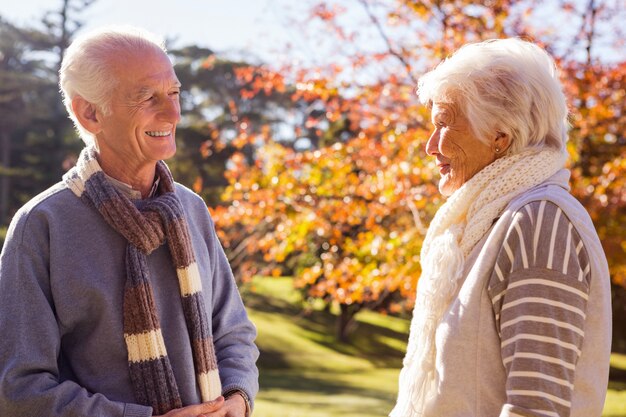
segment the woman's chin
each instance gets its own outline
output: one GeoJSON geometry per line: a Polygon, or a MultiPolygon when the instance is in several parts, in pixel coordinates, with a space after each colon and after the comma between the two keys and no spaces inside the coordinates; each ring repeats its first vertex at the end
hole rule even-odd
{"type": "Polygon", "coordinates": [[[445,197],[448,197],[452,195],[452,194],[460,187],[456,185],[446,176],[445,176],[440,180],[439,185],[439,193],[445,197]]]}

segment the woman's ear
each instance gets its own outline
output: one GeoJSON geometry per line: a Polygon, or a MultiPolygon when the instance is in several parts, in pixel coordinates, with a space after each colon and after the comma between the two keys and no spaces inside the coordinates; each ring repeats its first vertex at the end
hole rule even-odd
{"type": "Polygon", "coordinates": [[[94,136],[100,132],[102,128],[101,126],[101,122],[95,105],[89,102],[80,96],[77,96],[73,98],[71,103],[72,109],[78,121],[84,129],[93,134],[94,136]]]}
{"type": "Polygon", "coordinates": [[[509,135],[503,132],[498,132],[493,142],[492,147],[493,152],[496,154],[496,157],[500,157],[504,155],[509,148],[511,144],[511,139],[509,135]]]}

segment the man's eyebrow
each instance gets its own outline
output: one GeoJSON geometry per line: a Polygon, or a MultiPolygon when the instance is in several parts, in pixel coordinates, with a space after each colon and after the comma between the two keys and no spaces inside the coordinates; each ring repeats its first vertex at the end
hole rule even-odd
{"type": "MultiPolygon", "coordinates": [[[[141,98],[150,95],[154,92],[155,88],[148,86],[143,86],[135,90],[129,95],[133,98],[141,98]]],[[[181,82],[177,80],[172,84],[173,89],[174,88],[181,88],[182,86],[181,82]]]]}
{"type": "Polygon", "coordinates": [[[146,96],[152,93],[153,89],[152,88],[147,86],[143,86],[133,92],[132,95],[133,97],[137,97],[137,98],[146,96]]]}

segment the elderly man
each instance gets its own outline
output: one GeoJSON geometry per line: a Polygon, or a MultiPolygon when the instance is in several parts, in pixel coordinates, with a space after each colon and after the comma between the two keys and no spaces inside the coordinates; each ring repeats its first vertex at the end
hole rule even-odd
{"type": "Polygon", "coordinates": [[[135,29],[110,29],[83,36],[67,49],[60,73],[60,84],[68,111],[86,144],[75,167],[59,183],[27,203],[13,218],[0,261],[0,416],[49,417],[53,416],[132,417],[163,415],[170,417],[242,417],[250,415],[250,405],[258,389],[256,330],[247,317],[232,274],[204,202],[194,193],[174,181],[163,161],[176,153],[175,130],[180,118],[180,83],[162,45],[154,36],[135,29]]]}

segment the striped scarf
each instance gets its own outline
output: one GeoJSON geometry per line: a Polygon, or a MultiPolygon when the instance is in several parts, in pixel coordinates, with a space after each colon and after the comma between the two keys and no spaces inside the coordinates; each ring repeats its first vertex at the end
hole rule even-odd
{"type": "Polygon", "coordinates": [[[156,197],[133,203],[112,185],[108,181],[96,159],[96,150],[89,146],[83,150],[76,165],[63,178],[68,187],[84,202],[96,208],[108,224],[128,241],[126,253],[126,278],[123,307],[124,337],[128,353],[129,370],[137,403],[153,407],[155,414],[164,414],[173,409],[182,407],[181,399],[165,346],[159,322],[158,312],[150,282],[146,257],[166,241],[177,273],[183,310],[191,341],[195,371],[203,402],[212,400],[221,395],[221,385],[208,318],[202,294],[201,280],[181,202],[175,194],[173,179],[165,163],[161,161],[157,163],[156,172],[160,180],[156,197]]]}

